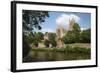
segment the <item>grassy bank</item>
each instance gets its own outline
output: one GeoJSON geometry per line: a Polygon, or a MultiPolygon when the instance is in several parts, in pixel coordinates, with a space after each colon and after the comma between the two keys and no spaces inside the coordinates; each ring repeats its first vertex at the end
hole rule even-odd
{"type": "Polygon", "coordinates": [[[33,51],[44,51],[57,52],[85,52],[83,53],[87,52],[85,53],[90,53],[90,50],[92,49],[88,48],[77,47],[73,47],[67,46],[64,48],[34,48],[30,50],[33,51]]]}

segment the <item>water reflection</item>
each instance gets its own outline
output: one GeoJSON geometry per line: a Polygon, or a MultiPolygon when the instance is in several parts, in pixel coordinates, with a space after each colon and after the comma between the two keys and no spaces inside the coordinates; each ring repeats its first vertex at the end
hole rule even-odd
{"type": "Polygon", "coordinates": [[[61,52],[57,52],[53,51],[55,52],[45,51],[30,51],[29,55],[23,59],[23,62],[35,62],[48,61],[57,61],[70,60],[77,60],[86,59],[90,59],[90,54],[86,53],[88,54],[80,53],[75,53],[61,52]]]}

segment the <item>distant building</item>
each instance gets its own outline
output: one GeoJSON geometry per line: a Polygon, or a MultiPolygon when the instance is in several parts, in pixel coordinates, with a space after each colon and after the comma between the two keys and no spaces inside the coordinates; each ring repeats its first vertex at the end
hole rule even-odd
{"type": "Polygon", "coordinates": [[[62,38],[64,35],[64,33],[65,29],[60,27],[56,29],[56,35],[57,47],[60,48],[63,46],[62,38]]]}
{"type": "MultiPolygon", "coordinates": [[[[67,26],[66,28],[59,25],[57,26],[56,31],[56,39],[55,39],[57,43],[57,47],[59,48],[63,47],[63,43],[62,39],[63,37],[67,32],[69,30],[73,30],[73,26],[75,23],[75,19],[73,18],[69,20],[69,28],[67,30],[67,26]]],[[[47,31],[44,35],[44,40],[49,40],[48,32],[47,31]]]]}

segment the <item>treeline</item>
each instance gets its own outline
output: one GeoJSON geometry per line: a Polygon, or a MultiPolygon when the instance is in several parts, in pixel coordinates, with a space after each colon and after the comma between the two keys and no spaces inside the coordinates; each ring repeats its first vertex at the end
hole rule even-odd
{"type": "Polygon", "coordinates": [[[39,43],[43,43],[46,47],[50,47],[49,46],[51,43],[52,47],[56,47],[57,43],[56,45],[56,39],[55,41],[56,37],[56,34],[54,33],[47,32],[43,34],[42,32],[36,32],[32,33],[28,34],[29,35],[25,37],[26,41],[30,44],[34,45],[34,47],[38,47],[39,43]],[[48,35],[48,39],[44,39],[44,37],[47,33],[48,35]]]}
{"type": "Polygon", "coordinates": [[[48,35],[48,39],[46,40],[44,40],[44,45],[47,47],[49,47],[51,43],[51,47],[56,47],[57,44],[56,39],[56,34],[54,33],[49,33],[51,32],[47,33],[48,35]]]}
{"type": "Polygon", "coordinates": [[[62,39],[65,44],[76,43],[90,43],[91,41],[91,29],[90,28],[85,30],[80,30],[80,28],[79,24],[75,23],[72,30],[67,31],[65,35],[62,39]]]}
{"type": "MultiPolygon", "coordinates": [[[[61,39],[64,44],[79,43],[90,43],[91,41],[91,29],[81,30],[79,25],[80,24],[76,23],[73,25],[73,29],[68,31],[65,31],[67,32],[63,34],[65,34],[61,39]]],[[[42,43],[46,46],[44,47],[49,47],[51,44],[51,47],[56,47],[57,45],[56,36],[57,38],[56,33],[47,32],[43,34],[42,32],[36,32],[28,34],[28,37],[27,35],[26,39],[29,44],[32,44],[36,47],[38,47],[39,43],[42,43]],[[48,39],[44,39],[44,37],[47,33],[48,37],[47,35],[48,39]]]]}

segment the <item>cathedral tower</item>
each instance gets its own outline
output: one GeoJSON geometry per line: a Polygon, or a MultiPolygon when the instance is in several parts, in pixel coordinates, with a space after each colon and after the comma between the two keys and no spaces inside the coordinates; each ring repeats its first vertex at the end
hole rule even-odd
{"type": "Polygon", "coordinates": [[[73,30],[73,26],[75,23],[75,19],[73,18],[71,19],[69,19],[69,30],[73,30]]]}

